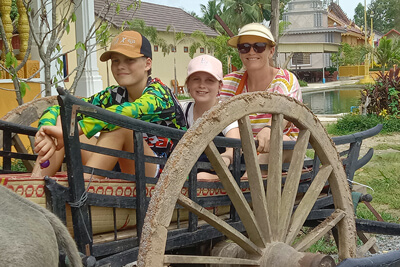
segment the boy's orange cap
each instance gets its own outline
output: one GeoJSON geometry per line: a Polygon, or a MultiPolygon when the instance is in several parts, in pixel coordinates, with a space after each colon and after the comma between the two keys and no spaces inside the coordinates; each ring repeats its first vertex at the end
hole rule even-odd
{"type": "Polygon", "coordinates": [[[146,37],[135,31],[124,31],[115,37],[112,42],[109,50],[105,52],[100,56],[100,60],[104,62],[110,59],[112,53],[118,53],[126,56],[130,58],[147,57],[152,59],[152,52],[150,43],[146,37]]]}

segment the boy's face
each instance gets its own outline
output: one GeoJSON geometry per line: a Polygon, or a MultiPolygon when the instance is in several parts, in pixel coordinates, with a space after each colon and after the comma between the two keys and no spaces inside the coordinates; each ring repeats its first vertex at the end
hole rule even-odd
{"type": "Polygon", "coordinates": [[[147,81],[148,71],[151,67],[151,59],[143,57],[137,58],[130,58],[124,55],[117,53],[112,53],[111,58],[111,70],[114,77],[118,84],[127,88],[134,87],[137,85],[142,85],[143,81],[147,81]]]}

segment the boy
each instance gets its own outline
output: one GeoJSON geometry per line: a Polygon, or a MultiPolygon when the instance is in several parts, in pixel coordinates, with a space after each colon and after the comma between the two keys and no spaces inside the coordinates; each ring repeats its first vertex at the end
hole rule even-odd
{"type": "MultiPolygon", "coordinates": [[[[169,89],[159,79],[150,77],[152,64],[152,54],[150,42],[138,32],[132,31],[125,31],[114,37],[109,50],[103,53],[100,58],[101,61],[111,60],[111,71],[118,85],[109,87],[90,97],[83,100],[110,111],[149,122],[165,125],[179,129],[186,129],[185,123],[180,106],[169,89]]],[[[54,175],[61,165],[64,155],[62,131],[59,115],[59,106],[54,106],[47,109],[39,121],[39,130],[35,138],[35,151],[38,155],[38,161],[31,176],[54,175]],[[39,164],[46,162],[49,159],[50,165],[46,168],[40,169],[39,164]]],[[[133,152],[133,135],[131,130],[119,128],[114,125],[83,115],[79,118],[78,127],[82,142],[89,142],[104,147],[133,152]],[[93,137],[97,132],[102,132],[96,141],[93,137]]],[[[99,154],[93,154],[82,150],[82,160],[84,165],[96,168],[112,170],[118,161],[122,171],[133,174],[135,170],[131,160],[112,157],[99,154]]],[[[171,150],[171,141],[162,137],[147,136],[144,146],[145,155],[154,156],[166,156],[171,150]],[[164,143],[161,147],[156,144],[164,143]]],[[[146,164],[146,176],[154,177],[158,175],[158,166],[154,164],[146,164]]]]}

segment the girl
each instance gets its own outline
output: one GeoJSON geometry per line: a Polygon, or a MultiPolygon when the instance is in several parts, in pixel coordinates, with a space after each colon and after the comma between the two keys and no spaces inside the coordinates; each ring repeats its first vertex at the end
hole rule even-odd
{"type": "MultiPolygon", "coordinates": [[[[185,102],[183,105],[183,109],[187,122],[188,128],[192,126],[195,121],[216,104],[219,102],[219,96],[222,85],[223,76],[222,63],[214,57],[209,55],[202,55],[190,60],[188,67],[188,73],[186,81],[186,85],[189,93],[195,101],[191,102],[185,102]]],[[[232,138],[240,138],[240,136],[237,122],[234,122],[225,128],[220,135],[232,138]]],[[[233,148],[219,148],[220,153],[222,153],[222,158],[228,166],[232,163],[233,155],[233,148]]],[[[213,171],[199,169],[199,172],[197,176],[198,179],[213,179],[217,178],[213,171]]],[[[208,161],[206,156],[203,153],[199,160],[202,161],[208,161]]]]}

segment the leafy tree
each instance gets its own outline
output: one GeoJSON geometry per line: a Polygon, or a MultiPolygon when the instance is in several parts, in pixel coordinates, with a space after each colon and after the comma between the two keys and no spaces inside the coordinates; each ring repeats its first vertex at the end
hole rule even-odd
{"type": "Polygon", "coordinates": [[[206,5],[200,4],[201,10],[202,14],[203,12],[203,16],[201,19],[202,22],[211,28],[220,33],[220,34],[225,32],[224,31],[222,27],[219,23],[215,18],[215,15],[221,16],[222,11],[221,10],[222,3],[218,0],[211,0],[206,5]]]}
{"type": "Polygon", "coordinates": [[[10,17],[13,22],[14,22],[15,18],[16,20],[17,18],[19,14],[18,15],[18,10],[16,0],[12,0],[12,3],[10,17]]]}
{"type": "Polygon", "coordinates": [[[228,40],[231,37],[229,37],[225,35],[221,35],[216,37],[211,40],[211,44],[213,45],[214,49],[214,56],[220,60],[222,62],[224,74],[226,74],[232,71],[229,66],[228,63],[230,60],[230,63],[238,69],[239,69],[243,66],[238,53],[237,50],[227,45],[226,44],[228,40]]]}
{"type": "Polygon", "coordinates": [[[355,24],[361,26],[362,24],[363,26],[365,21],[364,18],[364,7],[360,2],[355,9],[354,12],[355,12],[354,16],[354,20],[355,24]]]}
{"type": "Polygon", "coordinates": [[[239,69],[242,65],[239,55],[235,49],[227,45],[226,44],[229,38],[231,38],[226,35],[221,35],[214,38],[210,38],[206,36],[204,32],[199,31],[195,31],[191,36],[195,42],[190,46],[189,51],[189,55],[192,59],[198,47],[204,47],[213,53],[213,55],[221,61],[223,65],[223,70],[225,74],[231,71],[228,63],[229,61],[234,66],[239,69]]]}
{"type": "MultiPolygon", "coordinates": [[[[112,22],[108,22],[106,27],[104,20],[99,19],[93,23],[88,34],[83,42],[78,42],[73,49],[68,51],[62,50],[61,43],[61,38],[70,33],[71,26],[75,23],[77,18],[76,12],[83,0],[77,0],[73,1],[22,1],[29,23],[29,38],[27,52],[21,62],[17,62],[16,56],[14,55],[12,47],[9,47],[8,42],[4,42],[5,47],[3,52],[6,56],[4,62],[0,62],[0,68],[8,72],[12,79],[17,99],[19,105],[23,104],[23,98],[28,84],[39,71],[44,70],[44,78],[40,83],[44,85],[46,95],[50,95],[52,87],[64,82],[65,79],[74,77],[72,84],[68,90],[73,94],[84,69],[86,60],[91,53],[96,52],[97,48],[95,45],[90,46],[91,40],[99,35],[99,43],[106,44],[109,36],[106,34],[109,29],[112,22]],[[30,77],[23,79],[18,76],[18,72],[26,63],[29,57],[33,44],[37,47],[39,56],[42,63],[40,69],[30,77]],[[79,60],[76,68],[70,70],[69,76],[65,77],[61,74],[63,67],[62,56],[72,52],[77,52],[79,55],[79,60]],[[52,73],[52,65],[59,67],[57,73],[52,73]],[[37,2],[38,6],[33,6],[37,2]]],[[[117,0],[105,2],[102,11],[105,16],[110,12],[119,13],[121,7],[117,0]]],[[[128,4],[125,8],[129,10],[133,9],[136,10],[141,0],[128,0],[128,4]]],[[[5,36],[5,28],[0,19],[0,30],[1,36],[5,36]]],[[[12,9],[10,16],[17,18],[12,9]]],[[[8,14],[2,14],[3,17],[8,14]]]]}
{"type": "MultiPolygon", "coordinates": [[[[397,0],[373,0],[367,8],[367,20],[368,28],[370,28],[371,14],[373,14],[373,29],[379,32],[386,33],[392,29],[400,30],[400,16],[397,15],[400,14],[400,6],[397,0]]],[[[364,17],[364,7],[360,2],[355,9],[354,21],[357,25],[362,26],[365,24],[364,17]]]]}
{"type": "Polygon", "coordinates": [[[354,46],[354,47],[346,43],[342,43],[339,49],[338,53],[332,55],[331,59],[333,63],[335,66],[340,65],[338,66],[353,65],[358,65],[362,64],[365,60],[365,56],[369,53],[368,49],[364,45],[354,46]]]}
{"type": "Polygon", "coordinates": [[[400,31],[400,24],[395,25],[395,22],[399,23],[399,5],[397,0],[376,0],[371,2],[371,3],[368,7],[367,16],[367,20],[370,21],[370,15],[372,10],[374,14],[373,20],[374,26],[373,24],[374,30],[384,33],[386,33],[392,29],[396,27],[400,31]]]}
{"type": "Polygon", "coordinates": [[[224,7],[222,18],[234,34],[236,34],[239,28],[246,24],[253,22],[262,22],[264,18],[259,8],[254,0],[248,1],[250,0],[222,0],[224,7]]]}
{"type": "Polygon", "coordinates": [[[394,64],[398,64],[400,61],[400,46],[398,41],[396,42],[391,39],[387,39],[386,35],[384,37],[380,39],[379,44],[375,49],[374,51],[374,55],[377,62],[378,63],[382,65],[382,70],[384,73],[386,66],[391,66],[394,64]]]}
{"type": "Polygon", "coordinates": [[[160,47],[162,51],[167,52],[169,53],[171,48],[168,46],[167,41],[159,36],[156,28],[151,26],[147,26],[143,19],[135,19],[134,20],[126,22],[126,27],[124,27],[128,30],[134,30],[141,33],[142,35],[146,36],[153,45],[156,45],[160,47]]]}
{"type": "Polygon", "coordinates": [[[187,13],[196,18],[200,20],[202,19],[193,11],[189,12],[187,12],[187,13]]]}

